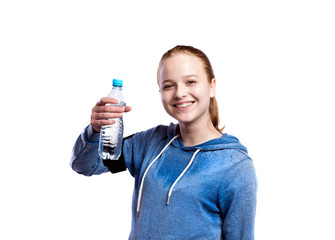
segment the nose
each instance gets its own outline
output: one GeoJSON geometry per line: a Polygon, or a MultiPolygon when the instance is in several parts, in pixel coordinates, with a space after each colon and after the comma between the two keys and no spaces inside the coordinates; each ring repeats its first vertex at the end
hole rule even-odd
{"type": "Polygon", "coordinates": [[[186,96],[187,95],[187,91],[185,87],[181,85],[177,85],[175,89],[175,93],[174,96],[176,99],[180,99],[186,96]]]}

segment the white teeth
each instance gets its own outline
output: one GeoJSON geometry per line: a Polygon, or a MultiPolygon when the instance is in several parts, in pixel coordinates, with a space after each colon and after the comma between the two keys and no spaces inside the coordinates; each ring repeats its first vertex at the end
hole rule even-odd
{"type": "Polygon", "coordinates": [[[181,104],[175,105],[179,108],[183,108],[191,105],[194,103],[182,103],[184,104],[181,104]]]}

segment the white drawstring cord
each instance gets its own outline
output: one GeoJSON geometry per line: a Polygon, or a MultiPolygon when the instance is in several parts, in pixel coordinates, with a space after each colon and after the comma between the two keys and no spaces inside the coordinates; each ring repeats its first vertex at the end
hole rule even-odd
{"type": "Polygon", "coordinates": [[[172,192],[173,189],[176,184],[188,169],[191,165],[196,155],[200,150],[201,149],[197,149],[194,153],[191,159],[186,167],[183,171],[175,181],[171,187],[170,188],[168,195],[167,202],[166,204],[169,205],[169,203],[172,192]]]}
{"type": "Polygon", "coordinates": [[[162,150],[156,157],[149,165],[146,169],[142,178],[139,191],[138,199],[137,204],[137,208],[136,219],[138,219],[139,215],[141,200],[143,186],[144,180],[148,171],[152,165],[162,154],[166,149],[172,142],[174,140],[178,137],[180,136],[178,135],[175,136],[175,137],[170,140],[170,141],[162,150]]]}

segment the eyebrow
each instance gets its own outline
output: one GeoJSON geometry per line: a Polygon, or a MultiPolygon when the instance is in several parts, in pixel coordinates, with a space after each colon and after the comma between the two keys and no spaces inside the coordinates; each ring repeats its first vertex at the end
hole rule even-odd
{"type": "Polygon", "coordinates": [[[164,80],[163,79],[162,84],[163,84],[167,82],[172,82],[174,80],[168,79],[164,80]]]}
{"type": "Polygon", "coordinates": [[[191,75],[187,75],[183,76],[184,80],[186,78],[194,77],[198,78],[198,76],[194,74],[189,74],[191,75]]]}
{"type": "MultiPolygon", "coordinates": [[[[189,74],[191,75],[186,75],[181,78],[185,79],[193,77],[200,78],[198,76],[194,74],[189,74]]],[[[162,83],[166,82],[173,81],[172,79],[165,79],[165,81],[164,79],[162,83]]]]}

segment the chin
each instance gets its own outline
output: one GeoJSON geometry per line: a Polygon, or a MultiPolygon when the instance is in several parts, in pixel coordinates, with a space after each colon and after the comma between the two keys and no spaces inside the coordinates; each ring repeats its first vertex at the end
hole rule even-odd
{"type": "Polygon", "coordinates": [[[172,115],[173,118],[177,120],[180,124],[192,124],[190,123],[194,122],[194,118],[190,117],[173,117],[172,115]]]}

